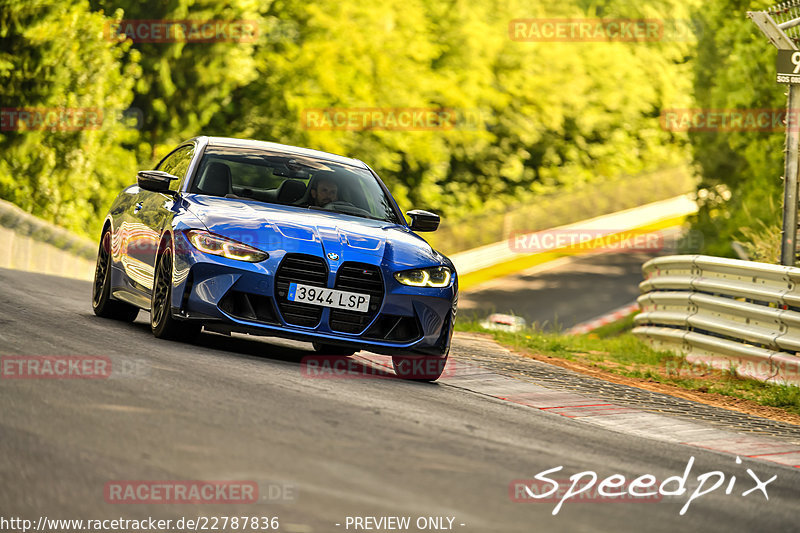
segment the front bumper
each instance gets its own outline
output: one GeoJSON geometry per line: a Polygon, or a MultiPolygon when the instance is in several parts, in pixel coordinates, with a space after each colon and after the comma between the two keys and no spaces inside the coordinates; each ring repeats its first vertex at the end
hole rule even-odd
{"type": "MultiPolygon", "coordinates": [[[[456,310],[457,280],[455,275],[449,287],[439,289],[426,287],[421,288],[402,285],[394,279],[392,265],[372,263],[381,272],[384,292],[378,307],[348,332],[341,331],[341,312],[333,318],[331,308],[322,307],[317,323],[302,325],[286,313],[285,296],[277,287],[276,279],[281,263],[287,256],[286,252],[271,252],[269,259],[260,263],[248,263],[205,254],[193,248],[182,234],[176,234],[175,239],[180,251],[176,255],[173,279],[173,314],[177,319],[202,321],[209,329],[220,331],[234,331],[352,347],[390,355],[414,354],[443,355],[449,350],[456,310]]],[[[324,258],[316,257],[325,264],[328,277],[326,287],[337,287],[337,274],[348,261],[340,261],[333,267],[324,258]]],[[[360,263],[349,263],[363,266],[363,255],[360,263]]]]}

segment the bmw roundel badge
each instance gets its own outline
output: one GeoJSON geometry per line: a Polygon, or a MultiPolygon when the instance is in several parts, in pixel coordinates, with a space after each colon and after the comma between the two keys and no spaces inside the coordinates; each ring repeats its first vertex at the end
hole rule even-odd
{"type": "Polygon", "coordinates": [[[333,261],[337,261],[339,259],[339,255],[333,252],[331,252],[327,254],[327,256],[328,258],[333,261]]]}

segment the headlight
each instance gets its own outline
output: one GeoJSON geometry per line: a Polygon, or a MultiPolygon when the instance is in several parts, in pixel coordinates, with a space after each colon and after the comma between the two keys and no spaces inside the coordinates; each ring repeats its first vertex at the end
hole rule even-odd
{"type": "Polygon", "coordinates": [[[202,252],[225,257],[231,259],[250,262],[259,262],[265,260],[269,257],[268,253],[262,251],[250,246],[201,230],[191,230],[186,232],[187,237],[193,246],[202,252]]]}
{"type": "Polygon", "coordinates": [[[450,269],[446,267],[430,267],[432,268],[418,269],[399,272],[394,274],[395,279],[402,284],[410,286],[423,287],[423,286],[440,288],[448,286],[451,280],[452,274],[450,269]]]}

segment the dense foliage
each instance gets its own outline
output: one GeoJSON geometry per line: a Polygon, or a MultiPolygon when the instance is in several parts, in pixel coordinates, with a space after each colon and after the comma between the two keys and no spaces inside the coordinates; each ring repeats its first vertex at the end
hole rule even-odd
{"type": "MultiPolygon", "coordinates": [[[[685,29],[691,24],[691,5],[679,0],[653,0],[634,6],[621,0],[484,0],[388,0],[372,3],[349,0],[233,0],[223,3],[205,0],[0,0],[0,94],[5,108],[98,107],[105,111],[102,128],[73,131],[36,128],[26,131],[0,130],[0,196],[35,214],[84,234],[94,234],[113,194],[178,141],[200,134],[250,137],[316,148],[365,159],[390,184],[403,208],[429,208],[450,216],[495,209],[594,181],[612,180],[678,164],[686,158],[685,134],[667,131],[659,123],[663,109],[691,106],[691,61],[696,43],[691,31],[643,42],[520,42],[509,37],[509,21],[526,18],[631,18],[678,22],[685,29]],[[453,128],[424,130],[358,129],[315,130],[303,122],[308,109],[405,108],[454,110],[458,118],[453,128]],[[230,42],[145,42],[115,37],[108,27],[130,19],[255,21],[256,39],[230,42]],[[131,110],[137,126],[109,119],[131,110]]],[[[756,63],[736,68],[757,70],[756,63]]]]}
{"type": "Polygon", "coordinates": [[[129,182],[137,163],[134,153],[129,149],[139,136],[136,130],[129,129],[118,117],[132,103],[134,82],[140,75],[137,52],[129,50],[129,43],[113,44],[103,39],[103,29],[107,19],[103,14],[92,11],[85,0],[0,0],[0,100],[4,109],[17,109],[44,114],[46,110],[96,110],[98,120],[91,122],[81,118],[76,122],[53,119],[52,129],[35,124],[26,131],[13,131],[10,116],[4,114],[0,137],[0,196],[41,217],[82,233],[93,230],[102,211],[107,208],[122,183],[129,182]],[[122,62],[126,52],[130,60],[122,62]]]}
{"type": "MultiPolygon", "coordinates": [[[[778,261],[781,218],[780,210],[783,187],[784,131],[779,123],[774,131],[755,131],[751,128],[737,130],[689,133],[694,156],[701,178],[699,189],[700,210],[692,225],[705,236],[705,254],[733,256],[732,242],[742,241],[751,245],[747,247],[755,260],[778,261]]],[[[775,82],[775,49],[757,27],[743,13],[768,8],[774,2],[737,0],[721,0],[706,5],[698,14],[705,30],[700,36],[694,68],[694,95],[696,108],[720,110],[775,110],[776,115],[786,107],[786,86],[775,82]]]]}

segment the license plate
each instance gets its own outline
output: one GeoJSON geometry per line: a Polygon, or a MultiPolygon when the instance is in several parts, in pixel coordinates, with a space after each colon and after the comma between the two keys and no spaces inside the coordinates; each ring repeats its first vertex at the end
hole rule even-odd
{"type": "Polygon", "coordinates": [[[351,292],[312,286],[294,283],[290,283],[287,299],[290,301],[313,304],[332,308],[343,309],[361,312],[368,312],[370,296],[366,294],[362,294],[351,292]]]}

